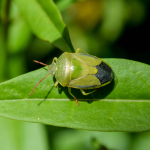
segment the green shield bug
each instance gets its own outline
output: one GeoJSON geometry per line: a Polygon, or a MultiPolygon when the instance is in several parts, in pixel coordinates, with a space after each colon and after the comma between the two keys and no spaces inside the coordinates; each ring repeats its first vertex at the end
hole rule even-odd
{"type": "Polygon", "coordinates": [[[64,87],[68,87],[68,91],[72,97],[76,100],[77,105],[79,105],[79,104],[76,97],[71,93],[71,88],[81,89],[80,90],[83,95],[86,95],[91,94],[96,91],[96,89],[106,85],[110,83],[112,81],[113,77],[113,72],[110,66],[100,59],[95,56],[90,55],[84,52],[79,49],[77,49],[76,53],[72,53],[64,52],[57,60],[56,56],[53,60],[51,65],[48,65],[38,61],[33,61],[35,62],[43,65],[48,66],[48,75],[42,79],[36,84],[31,93],[31,95],[38,84],[42,81],[49,75],[52,74],[57,79],[54,85],[56,88],[58,84],[62,85],[64,87]],[[87,94],[84,90],[87,89],[95,89],[87,94]]]}

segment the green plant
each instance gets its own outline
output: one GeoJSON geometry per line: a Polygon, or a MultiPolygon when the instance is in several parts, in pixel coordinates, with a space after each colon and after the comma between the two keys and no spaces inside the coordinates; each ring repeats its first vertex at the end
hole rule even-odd
{"type": "MultiPolygon", "coordinates": [[[[0,27],[2,43],[0,46],[1,50],[0,61],[1,79],[5,76],[7,80],[11,74],[11,77],[19,75],[15,73],[19,70],[21,75],[10,80],[0,83],[0,116],[16,120],[38,123],[44,123],[42,124],[64,127],[97,131],[116,131],[133,132],[150,131],[150,78],[150,66],[147,64],[131,60],[125,59],[112,58],[102,59],[111,66],[115,74],[114,81],[105,87],[100,88],[101,93],[97,92],[88,96],[83,96],[79,90],[74,89],[71,91],[77,95],[80,104],[79,108],[76,103],[68,93],[67,87],[65,88],[58,86],[57,88],[53,87],[55,80],[52,76],[48,76],[35,90],[33,96],[29,96],[33,88],[43,77],[47,75],[47,70],[43,68],[24,74],[26,68],[24,64],[24,58],[22,54],[20,58],[20,48],[23,54],[29,39],[32,37],[31,32],[39,38],[50,43],[63,51],[74,52],[74,49],[72,45],[67,27],[63,22],[60,13],[52,0],[13,0],[18,6],[24,19],[20,18],[20,32],[23,33],[23,37],[20,35],[24,40],[20,40],[20,38],[15,38],[16,36],[15,31],[11,27],[14,37],[14,41],[7,39],[9,42],[2,38],[4,33],[1,31],[7,31],[8,29],[4,29],[2,25],[0,27]],[[13,61],[8,63],[8,67],[4,62],[9,57],[5,57],[5,49],[13,61]],[[4,71],[4,66],[10,68],[9,71],[4,71]],[[13,57],[16,52],[18,57],[13,57]],[[14,44],[17,40],[19,44],[14,44]],[[26,44],[25,44],[21,41],[26,41],[26,44]]],[[[50,45],[43,43],[45,49],[48,48],[44,55],[48,55],[48,51],[52,49],[50,45]]],[[[60,9],[65,8],[61,3],[57,3],[60,9]]],[[[41,51],[35,50],[34,56],[41,51]]],[[[96,41],[90,41],[91,45],[96,41]]],[[[105,40],[101,45],[105,45],[105,40]]],[[[109,48],[105,50],[109,53],[109,48]]],[[[81,134],[77,133],[77,138],[81,134]]],[[[87,133],[83,133],[85,138],[87,133]]],[[[93,136],[89,133],[88,133],[89,137],[93,136]]],[[[93,132],[94,137],[97,133],[93,132]]],[[[68,2],[65,6],[69,5],[69,0],[68,2]]],[[[10,23],[5,22],[7,26],[10,23]]],[[[30,53],[32,57],[34,54],[30,53]]],[[[68,139],[67,135],[65,139],[68,139]]]]}

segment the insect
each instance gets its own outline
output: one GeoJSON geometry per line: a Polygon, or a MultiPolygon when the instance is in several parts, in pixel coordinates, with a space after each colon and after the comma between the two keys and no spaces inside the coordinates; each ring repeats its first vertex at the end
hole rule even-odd
{"type": "Polygon", "coordinates": [[[113,77],[113,72],[111,68],[111,67],[98,57],[90,55],[86,53],[80,49],[77,49],[76,53],[71,53],[65,52],[58,58],[54,57],[54,58],[51,65],[48,65],[38,61],[35,60],[33,61],[42,65],[48,66],[48,74],[36,84],[31,93],[31,96],[34,90],[40,82],[44,80],[48,75],[52,74],[56,79],[54,86],[57,87],[58,83],[64,87],[68,87],[68,91],[72,97],[76,100],[77,105],[79,105],[77,98],[71,93],[71,88],[81,89],[80,90],[83,95],[93,94],[92,93],[94,92],[99,88],[108,84],[112,81],[113,77]],[[87,89],[94,89],[93,91],[86,93],[84,90],[87,89]]]}

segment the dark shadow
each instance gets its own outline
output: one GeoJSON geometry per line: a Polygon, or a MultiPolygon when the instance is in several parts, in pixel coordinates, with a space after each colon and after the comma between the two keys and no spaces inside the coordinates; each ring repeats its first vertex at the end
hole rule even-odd
{"type": "MultiPolygon", "coordinates": [[[[117,85],[118,81],[118,79],[115,74],[114,77],[112,81],[107,85],[103,87],[101,87],[96,91],[93,93],[86,96],[81,93],[80,89],[78,89],[72,88],[71,90],[72,94],[76,97],[80,104],[80,101],[85,102],[89,104],[90,104],[97,100],[104,99],[105,99],[106,95],[107,97],[112,91],[113,93],[113,91],[117,85]]],[[[69,94],[68,89],[68,87],[62,87],[59,83],[58,88],[59,86],[58,92],[61,94],[62,91],[65,92],[65,93],[69,99],[74,101],[73,97],[69,94]]],[[[89,90],[85,90],[85,92],[89,92],[93,90],[93,89],[89,90]]]]}
{"type": "Polygon", "coordinates": [[[93,103],[93,100],[88,100],[90,101],[85,101],[90,104],[93,103]]]}
{"type": "Polygon", "coordinates": [[[116,87],[118,82],[118,79],[115,74],[114,77],[112,81],[110,81],[112,82],[107,85],[103,87],[100,87],[97,92],[93,93],[93,95],[95,99],[103,99],[113,91],[116,87]]]}
{"type": "Polygon", "coordinates": [[[59,83],[58,86],[58,90],[59,94],[61,94],[63,90],[63,88],[59,83]]]}
{"type": "Polygon", "coordinates": [[[51,89],[50,89],[45,97],[38,105],[39,106],[47,99],[50,93],[54,87],[53,85],[51,89]]]}
{"type": "Polygon", "coordinates": [[[47,68],[44,67],[43,69],[47,71],[47,68]]]}
{"type": "MultiPolygon", "coordinates": [[[[97,100],[104,99],[105,99],[106,95],[107,97],[112,91],[113,93],[113,91],[117,85],[118,81],[118,79],[115,75],[113,79],[108,85],[107,85],[103,87],[101,87],[98,89],[93,93],[86,96],[84,95],[82,95],[81,91],[78,89],[76,89],[72,88],[71,90],[72,94],[76,96],[78,101],[79,101],[80,104],[80,101],[85,102],[89,104],[90,104],[97,100]]],[[[61,85],[59,85],[62,93],[62,91],[64,91],[66,95],[67,95],[70,100],[74,100],[70,94],[69,95],[68,88],[66,87],[61,87],[61,85]]],[[[89,90],[85,90],[85,92],[89,92],[93,90],[93,89],[89,90]]]]}

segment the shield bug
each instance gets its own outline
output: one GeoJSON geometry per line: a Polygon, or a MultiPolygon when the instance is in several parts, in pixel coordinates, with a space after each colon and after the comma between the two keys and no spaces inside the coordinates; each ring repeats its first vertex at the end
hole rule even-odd
{"type": "Polygon", "coordinates": [[[71,93],[71,88],[81,89],[80,90],[83,95],[86,95],[91,94],[96,91],[96,89],[106,85],[110,83],[112,81],[113,77],[113,72],[111,68],[111,67],[98,57],[90,55],[84,52],[80,49],[77,49],[76,53],[71,53],[65,52],[58,58],[54,58],[51,65],[48,65],[38,61],[33,61],[35,62],[43,65],[48,66],[48,75],[42,79],[36,84],[31,93],[31,95],[38,84],[42,81],[49,75],[51,74],[57,79],[54,85],[56,88],[58,84],[62,85],[64,87],[68,87],[68,91],[72,97],[76,100],[77,105],[79,105],[79,104],[76,97],[71,93]],[[86,93],[84,90],[87,89],[94,89],[93,91],[86,93]]]}

